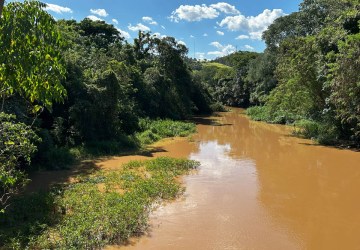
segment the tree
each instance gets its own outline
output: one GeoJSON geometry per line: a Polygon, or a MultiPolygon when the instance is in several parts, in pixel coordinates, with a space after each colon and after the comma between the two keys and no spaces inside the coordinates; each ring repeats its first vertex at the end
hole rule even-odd
{"type": "Polygon", "coordinates": [[[336,61],[332,64],[330,64],[330,72],[329,76],[331,93],[330,100],[332,104],[334,104],[336,113],[338,117],[345,126],[349,127],[353,136],[351,139],[359,141],[360,139],[360,62],[360,33],[358,34],[348,36],[345,41],[339,41],[339,52],[336,56],[336,61]]]}
{"type": "MultiPolygon", "coordinates": [[[[38,1],[24,1],[23,3],[13,2],[4,7],[3,15],[0,19],[0,96],[2,100],[2,110],[6,98],[12,95],[19,95],[35,106],[33,111],[37,112],[43,106],[51,108],[53,101],[62,101],[65,96],[66,92],[60,81],[65,72],[60,57],[61,38],[55,27],[55,20],[42,9],[46,6],[38,1]]],[[[30,163],[30,156],[37,149],[33,142],[37,137],[30,127],[16,121],[14,116],[0,112],[0,203],[2,211],[7,207],[9,198],[22,186],[26,183],[26,176],[21,169],[21,166],[30,163]]]]}
{"type": "Polygon", "coordinates": [[[246,80],[250,86],[251,91],[250,92],[250,102],[253,104],[264,104],[271,90],[275,88],[278,82],[274,74],[277,65],[276,61],[277,61],[276,54],[271,51],[267,49],[264,53],[260,55],[249,63],[249,70],[247,75],[246,80]]]}
{"type": "Polygon", "coordinates": [[[86,43],[90,48],[93,45],[106,50],[113,44],[120,43],[123,39],[121,36],[119,31],[112,25],[108,24],[104,21],[93,21],[89,18],[85,18],[77,25],[80,30],[80,34],[84,37],[88,39],[86,43]]]}
{"type": "Polygon", "coordinates": [[[3,212],[9,204],[9,200],[13,194],[17,192],[18,189],[26,183],[26,176],[20,168],[21,164],[30,163],[30,157],[36,150],[34,143],[38,138],[31,128],[25,124],[16,122],[15,117],[16,116],[0,113],[0,212],[3,212]]]}
{"type": "Polygon", "coordinates": [[[0,94],[4,104],[5,98],[16,93],[35,105],[35,111],[39,110],[40,106],[51,108],[53,101],[59,102],[62,101],[66,94],[64,87],[60,84],[60,80],[64,75],[65,71],[62,64],[59,50],[62,44],[61,38],[55,26],[55,20],[46,12],[43,9],[46,5],[36,1],[24,1],[23,3],[17,2],[12,2],[4,7],[3,16],[0,20],[0,94]]]}

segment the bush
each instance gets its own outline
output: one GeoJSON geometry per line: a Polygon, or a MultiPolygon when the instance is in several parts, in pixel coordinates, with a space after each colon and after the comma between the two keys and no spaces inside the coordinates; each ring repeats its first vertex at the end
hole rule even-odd
{"type": "Polygon", "coordinates": [[[212,104],[211,103],[210,107],[213,112],[226,112],[228,111],[224,105],[219,102],[216,102],[212,104]]]}
{"type": "Polygon", "coordinates": [[[196,132],[196,128],[195,124],[187,122],[176,121],[170,120],[159,120],[141,119],[139,125],[141,131],[136,136],[140,143],[145,145],[150,144],[159,140],[163,138],[170,137],[178,137],[176,136],[185,137],[196,132]]]}
{"type": "Polygon", "coordinates": [[[6,114],[2,112],[0,114],[0,213],[4,211],[9,204],[9,200],[12,196],[15,193],[27,182],[26,175],[21,168],[30,163],[32,154],[38,149],[33,143],[40,140],[31,128],[23,123],[17,122],[15,116],[6,114]]]}
{"type": "Polygon", "coordinates": [[[305,138],[307,138],[315,140],[322,144],[328,145],[333,144],[337,144],[337,142],[339,138],[339,132],[337,128],[333,125],[318,122],[310,120],[301,120],[295,123],[295,125],[300,129],[295,131],[295,134],[298,135],[302,136],[305,138]]]}
{"type": "Polygon", "coordinates": [[[246,114],[249,115],[252,120],[260,121],[264,121],[269,123],[282,124],[291,124],[298,120],[299,120],[303,117],[300,116],[287,111],[281,110],[271,111],[271,109],[267,106],[257,106],[246,109],[246,114]]]}
{"type": "Polygon", "coordinates": [[[252,119],[256,121],[271,121],[269,110],[264,106],[254,106],[256,107],[251,107],[246,110],[246,114],[252,119]]]}

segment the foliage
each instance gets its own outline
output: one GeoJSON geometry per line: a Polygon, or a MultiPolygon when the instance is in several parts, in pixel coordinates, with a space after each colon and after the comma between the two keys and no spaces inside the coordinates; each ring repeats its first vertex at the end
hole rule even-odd
{"type": "MultiPolygon", "coordinates": [[[[264,32],[263,36],[268,46],[264,54],[273,55],[267,59],[268,63],[275,60],[276,64],[275,69],[267,68],[272,70],[277,82],[276,87],[272,86],[267,94],[260,96],[258,105],[263,103],[263,107],[249,109],[248,114],[255,119],[273,122],[289,123],[305,119],[298,124],[303,128],[298,131],[305,136],[317,139],[320,143],[329,144],[348,144],[359,146],[360,124],[359,108],[360,110],[359,67],[360,50],[359,52],[360,11],[358,1],[348,0],[337,1],[333,0],[305,0],[301,3],[299,11],[278,19],[264,32]]],[[[262,88],[261,80],[268,76],[272,76],[271,71],[267,73],[261,72],[256,64],[257,58],[250,67],[248,80],[255,82],[255,86],[262,88]]],[[[257,91],[250,96],[257,98],[257,91]]]]}
{"type": "Polygon", "coordinates": [[[15,116],[6,114],[1,112],[0,115],[0,212],[3,212],[5,208],[9,205],[9,200],[13,194],[17,192],[19,188],[25,185],[27,181],[26,176],[21,168],[24,164],[29,164],[31,160],[31,155],[36,151],[36,147],[34,144],[38,138],[31,128],[22,123],[20,123],[15,120],[15,116]]]}
{"type": "Polygon", "coordinates": [[[42,9],[46,6],[38,1],[24,1],[23,3],[17,2],[11,2],[4,7],[3,15],[0,19],[0,81],[1,85],[0,94],[3,99],[16,93],[28,100],[34,105],[34,112],[39,111],[41,105],[51,109],[53,101],[58,102],[63,101],[66,91],[59,81],[64,75],[65,71],[61,60],[60,51],[62,43],[61,37],[55,26],[55,20],[46,12],[42,9]]]}
{"type": "Polygon", "coordinates": [[[5,214],[0,216],[0,241],[3,247],[54,249],[90,249],[101,248],[107,244],[114,243],[123,243],[131,236],[136,235],[146,230],[149,213],[159,201],[173,199],[181,193],[183,189],[175,178],[199,166],[198,162],[188,160],[165,158],[156,159],[142,162],[134,161],[123,166],[122,170],[107,172],[99,172],[89,177],[79,177],[77,182],[61,188],[55,188],[52,192],[35,194],[18,198],[12,209],[5,214]]]}
{"type": "Polygon", "coordinates": [[[150,144],[159,140],[163,138],[170,137],[184,137],[196,132],[196,128],[195,124],[187,122],[176,121],[168,120],[158,120],[142,119],[139,124],[141,132],[140,131],[137,135],[138,140],[143,144],[150,144]]]}
{"type": "Polygon", "coordinates": [[[335,111],[342,124],[351,130],[352,138],[354,140],[360,140],[360,63],[360,32],[359,34],[347,36],[345,41],[339,41],[339,52],[336,56],[335,62],[330,65],[329,76],[331,93],[330,97],[330,101],[335,107],[335,111]]]}
{"type": "Polygon", "coordinates": [[[330,124],[322,123],[310,120],[300,120],[294,124],[299,128],[295,130],[295,134],[307,138],[311,138],[316,140],[320,143],[322,144],[329,145],[336,143],[337,140],[338,142],[339,136],[339,132],[336,126],[330,124]]]}
{"type": "Polygon", "coordinates": [[[265,103],[270,92],[277,86],[278,82],[275,76],[275,71],[277,64],[277,60],[276,56],[277,54],[268,49],[265,52],[249,62],[249,70],[247,75],[246,80],[250,86],[251,91],[250,92],[250,100],[249,100],[251,104],[259,105],[265,103]]]}

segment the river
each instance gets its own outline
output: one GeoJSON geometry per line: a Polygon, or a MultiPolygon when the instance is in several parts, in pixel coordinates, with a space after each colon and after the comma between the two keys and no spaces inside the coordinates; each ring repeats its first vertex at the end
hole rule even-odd
{"type": "MultiPolygon", "coordinates": [[[[147,234],[122,247],[111,246],[106,249],[265,249],[360,249],[360,153],[349,150],[343,150],[315,145],[310,141],[291,136],[291,128],[279,125],[272,125],[251,121],[243,114],[241,109],[234,109],[233,112],[223,113],[218,117],[198,119],[198,133],[190,140],[170,141],[154,154],[189,158],[202,162],[199,170],[183,179],[186,190],[181,198],[154,211],[151,216],[151,226],[147,234]]],[[[103,167],[116,166],[124,158],[117,158],[103,163],[103,167]]]]}

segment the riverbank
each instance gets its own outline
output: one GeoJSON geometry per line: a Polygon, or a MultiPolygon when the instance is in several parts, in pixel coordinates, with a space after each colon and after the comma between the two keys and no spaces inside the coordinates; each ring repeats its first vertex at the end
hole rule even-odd
{"type": "Polygon", "coordinates": [[[123,243],[131,236],[138,235],[146,229],[149,212],[160,202],[173,199],[182,193],[183,188],[180,184],[178,177],[197,167],[198,162],[171,158],[164,156],[174,142],[187,143],[191,139],[187,137],[196,131],[194,124],[167,120],[160,120],[156,121],[144,120],[142,132],[137,135],[142,145],[139,151],[134,151],[127,155],[119,156],[103,157],[92,160],[84,160],[79,164],[67,170],[53,171],[43,171],[34,173],[30,176],[32,180],[25,193],[15,198],[5,214],[0,214],[0,237],[1,247],[23,249],[27,247],[34,248],[98,248],[106,244],[123,243]],[[178,136],[165,139],[161,139],[171,136],[178,136]]]}

